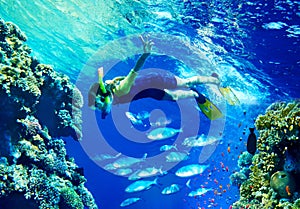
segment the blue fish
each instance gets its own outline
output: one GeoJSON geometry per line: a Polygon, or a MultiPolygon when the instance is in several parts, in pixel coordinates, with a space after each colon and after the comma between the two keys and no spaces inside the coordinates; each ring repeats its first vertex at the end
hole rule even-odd
{"type": "Polygon", "coordinates": [[[136,114],[129,112],[125,112],[125,114],[127,117],[132,123],[132,124],[137,125],[141,125],[143,124],[143,120],[147,119],[148,117],[149,119],[150,114],[149,112],[143,111],[141,112],[137,114],[136,114]]]}
{"type": "Polygon", "coordinates": [[[115,174],[116,174],[120,176],[124,176],[128,175],[133,172],[131,168],[122,168],[117,170],[116,169],[115,174]]]}
{"type": "Polygon", "coordinates": [[[161,117],[157,119],[158,120],[154,122],[150,122],[150,125],[153,127],[158,127],[167,125],[171,123],[172,121],[168,119],[165,118],[165,117],[161,117]]]}
{"type": "Polygon", "coordinates": [[[102,161],[107,160],[114,159],[120,156],[122,154],[120,153],[119,153],[115,155],[106,154],[102,154],[96,155],[95,157],[91,158],[96,161],[102,161]]]}
{"type": "Polygon", "coordinates": [[[213,144],[220,141],[221,140],[211,136],[209,137],[208,137],[203,134],[199,135],[201,136],[190,137],[186,138],[182,143],[182,145],[184,145],[188,147],[202,147],[213,144]]]}
{"type": "Polygon", "coordinates": [[[212,191],[212,189],[211,188],[205,189],[207,188],[200,188],[194,191],[191,191],[188,195],[189,197],[193,197],[202,195],[208,192],[208,191],[212,191]]]}
{"type": "Polygon", "coordinates": [[[159,127],[161,128],[157,128],[148,133],[147,136],[150,140],[161,140],[165,139],[170,138],[176,135],[177,133],[182,132],[182,129],[177,129],[165,127],[159,127]]]}
{"type": "Polygon", "coordinates": [[[170,152],[166,157],[166,162],[178,162],[183,161],[189,159],[188,153],[178,152],[170,152]]]}
{"type": "Polygon", "coordinates": [[[127,117],[131,122],[131,123],[135,125],[139,125],[143,124],[143,121],[137,118],[136,119],[136,115],[130,112],[125,112],[125,113],[127,117]]]}
{"type": "Polygon", "coordinates": [[[180,177],[188,177],[203,173],[209,166],[209,165],[192,164],[188,165],[182,167],[177,170],[175,174],[180,177]]]}
{"type": "Polygon", "coordinates": [[[122,207],[124,207],[132,204],[142,199],[140,198],[128,198],[124,200],[120,205],[122,207]]]}
{"type": "Polygon", "coordinates": [[[146,180],[141,180],[134,182],[128,186],[126,187],[125,191],[129,193],[142,191],[150,189],[152,185],[158,184],[157,183],[157,177],[156,179],[152,181],[146,180]]]}
{"type": "Polygon", "coordinates": [[[160,147],[160,151],[168,151],[172,149],[177,150],[178,150],[177,147],[176,143],[175,145],[164,145],[160,147]]]}
{"type": "Polygon", "coordinates": [[[145,160],[147,156],[147,153],[145,153],[143,157],[143,158],[126,157],[123,157],[118,159],[114,162],[111,164],[116,168],[126,168],[138,163],[139,163],[145,160]]]}
{"type": "Polygon", "coordinates": [[[145,178],[160,174],[161,175],[167,174],[166,173],[166,171],[162,171],[162,168],[149,167],[138,171],[136,174],[137,176],[141,178],[145,178]]]}
{"type": "Polygon", "coordinates": [[[143,177],[138,176],[138,175],[141,170],[140,169],[134,172],[130,175],[129,174],[128,180],[133,181],[141,179],[143,177]]]}
{"type": "Polygon", "coordinates": [[[172,194],[177,192],[180,191],[180,186],[177,184],[173,184],[169,186],[164,188],[161,193],[164,194],[169,195],[167,194],[172,194]]]}

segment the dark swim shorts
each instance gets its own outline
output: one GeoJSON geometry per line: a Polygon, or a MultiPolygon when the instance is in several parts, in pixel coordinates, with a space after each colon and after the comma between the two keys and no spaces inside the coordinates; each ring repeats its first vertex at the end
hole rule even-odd
{"type": "Polygon", "coordinates": [[[166,99],[164,89],[173,89],[177,88],[177,82],[174,74],[171,73],[167,71],[161,71],[151,70],[151,72],[140,71],[137,77],[133,86],[128,94],[120,97],[118,97],[114,95],[114,99],[113,103],[115,104],[126,103],[136,100],[144,98],[152,98],[158,100],[166,99]]]}

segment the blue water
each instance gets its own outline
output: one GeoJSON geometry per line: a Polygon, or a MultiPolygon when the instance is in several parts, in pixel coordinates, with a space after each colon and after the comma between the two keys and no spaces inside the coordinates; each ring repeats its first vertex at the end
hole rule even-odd
{"type": "Polygon", "coordinates": [[[245,145],[248,134],[248,127],[253,126],[255,117],[263,112],[269,104],[281,100],[288,101],[299,98],[300,86],[300,2],[295,0],[283,1],[229,1],[213,0],[201,2],[194,0],[129,1],[125,0],[113,1],[89,0],[75,1],[54,1],[38,0],[33,2],[17,0],[0,0],[0,15],[6,21],[11,21],[18,25],[26,34],[28,38],[27,44],[33,49],[33,53],[41,62],[53,65],[57,71],[67,74],[82,92],[85,98],[89,85],[96,80],[96,68],[103,65],[107,79],[120,75],[125,75],[132,68],[142,49],[137,37],[141,34],[149,33],[155,44],[152,54],[145,64],[144,69],[155,68],[170,71],[179,76],[186,77],[197,74],[206,75],[216,72],[221,76],[222,84],[231,86],[242,103],[238,106],[231,106],[218,100],[212,93],[210,86],[202,86],[198,88],[220,106],[225,114],[224,118],[213,123],[195,109],[193,101],[189,100],[177,103],[147,99],[113,109],[113,114],[102,120],[98,112],[92,111],[85,105],[83,109],[83,138],[81,143],[66,138],[68,155],[73,156],[78,164],[83,167],[87,181],[86,185],[95,198],[99,208],[112,209],[120,208],[120,204],[124,199],[139,196],[142,200],[128,207],[133,209],[210,208],[227,208],[239,198],[238,188],[230,184],[229,176],[238,168],[237,164],[238,156],[246,149],[245,145]],[[168,174],[158,177],[158,184],[146,191],[132,194],[123,191],[132,181],[107,171],[102,168],[111,161],[99,162],[91,159],[97,154],[106,153],[120,154],[141,159],[146,152],[148,157],[158,158],[155,162],[145,160],[151,166],[167,168],[168,174]],[[223,141],[205,158],[201,149],[191,149],[188,160],[169,166],[159,148],[162,144],[180,143],[188,134],[218,134],[223,141]],[[135,113],[156,111],[172,121],[167,127],[183,128],[183,134],[162,142],[149,142],[142,137],[150,129],[149,120],[145,120],[142,126],[132,126],[124,114],[125,109],[135,113]],[[202,174],[191,178],[192,188],[204,187],[214,189],[199,198],[193,198],[186,196],[191,190],[185,184],[187,179],[174,176],[175,172],[181,165],[200,162],[211,166],[202,174]],[[170,195],[161,195],[162,188],[173,183],[182,185],[180,192],[170,195]]]}

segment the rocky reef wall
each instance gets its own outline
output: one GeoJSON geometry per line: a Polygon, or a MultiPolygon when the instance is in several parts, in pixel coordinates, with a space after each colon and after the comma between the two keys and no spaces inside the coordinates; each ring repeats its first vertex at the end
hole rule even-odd
{"type": "Polygon", "coordinates": [[[73,158],[68,157],[62,137],[71,137],[78,141],[82,138],[81,125],[81,108],[83,104],[83,99],[81,93],[69,80],[67,76],[55,72],[51,66],[42,64],[35,58],[30,55],[31,49],[24,43],[27,39],[25,35],[15,24],[0,19],[0,122],[0,208],[26,208],[55,209],[59,208],[78,209],[87,207],[93,209],[98,208],[91,194],[84,185],[86,181],[83,175],[83,169],[76,165],[73,158]]]}
{"type": "Polygon", "coordinates": [[[234,203],[232,208],[236,209],[245,208],[254,209],[258,208],[265,209],[300,209],[300,151],[300,101],[288,102],[278,102],[271,105],[266,111],[265,115],[259,115],[255,123],[256,128],[259,132],[259,137],[257,141],[257,145],[258,151],[253,156],[245,151],[241,156],[238,163],[241,170],[231,175],[231,182],[239,187],[240,191],[240,200],[234,203]]]}

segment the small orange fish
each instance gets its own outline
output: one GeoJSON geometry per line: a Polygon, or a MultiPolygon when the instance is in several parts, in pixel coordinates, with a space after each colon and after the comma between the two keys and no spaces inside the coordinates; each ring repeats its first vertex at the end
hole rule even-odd
{"type": "Polygon", "coordinates": [[[231,151],[231,150],[230,146],[228,146],[227,151],[229,154],[231,151]]]}
{"type": "Polygon", "coordinates": [[[290,191],[290,188],[287,184],[286,188],[285,188],[288,195],[289,196],[291,196],[292,195],[290,191]]]}

